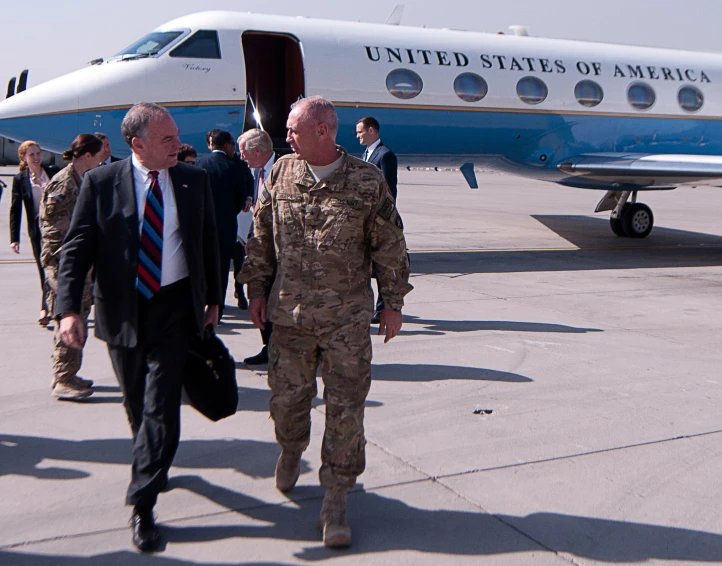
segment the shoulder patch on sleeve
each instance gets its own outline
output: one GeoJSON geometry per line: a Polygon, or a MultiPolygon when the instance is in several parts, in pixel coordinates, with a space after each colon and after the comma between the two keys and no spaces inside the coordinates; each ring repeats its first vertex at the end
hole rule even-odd
{"type": "Polygon", "coordinates": [[[382,218],[387,221],[389,221],[391,217],[395,210],[395,206],[394,202],[390,197],[386,197],[381,206],[378,212],[378,216],[382,218]]]}
{"type": "Polygon", "coordinates": [[[61,193],[54,193],[56,194],[52,194],[48,195],[48,204],[61,204],[65,199],[66,197],[67,196],[61,193]]]}
{"type": "Polygon", "coordinates": [[[269,190],[264,187],[259,200],[264,205],[271,201],[271,196],[269,190]]]}
{"type": "Polygon", "coordinates": [[[403,223],[400,215],[397,213],[394,220],[394,223],[396,227],[402,230],[404,229],[403,223]]]}

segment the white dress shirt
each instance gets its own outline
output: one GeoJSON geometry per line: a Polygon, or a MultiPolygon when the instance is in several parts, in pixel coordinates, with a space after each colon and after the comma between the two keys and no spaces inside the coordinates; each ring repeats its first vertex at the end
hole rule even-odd
{"type": "MultiPolygon", "coordinates": [[[[253,203],[257,202],[258,195],[262,190],[260,179],[261,179],[260,171],[264,170],[264,180],[268,179],[272,170],[276,156],[274,151],[271,156],[262,168],[257,168],[252,170],[254,178],[254,192],[253,203]]],[[[249,232],[250,226],[253,220],[253,210],[252,208],[247,212],[241,211],[237,217],[237,222],[238,230],[237,235],[238,241],[245,243],[249,232]]]]}
{"type": "MultiPolygon", "coordinates": [[[[161,276],[161,286],[167,286],[188,276],[189,272],[180,230],[174,190],[168,169],[159,170],[158,179],[163,197],[163,242],[161,276]]],[[[141,234],[146,200],[152,180],[149,169],[143,166],[133,155],[132,159],[133,175],[139,222],[138,229],[141,234]]]]}
{"type": "Polygon", "coordinates": [[[365,155],[365,161],[368,161],[375,150],[381,143],[381,139],[380,138],[375,142],[367,147],[365,155]]]}

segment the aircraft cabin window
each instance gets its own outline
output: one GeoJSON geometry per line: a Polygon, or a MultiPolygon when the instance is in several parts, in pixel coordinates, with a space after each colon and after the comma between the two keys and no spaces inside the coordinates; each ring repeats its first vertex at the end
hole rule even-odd
{"type": "Polygon", "coordinates": [[[155,55],[177,38],[184,33],[181,31],[171,31],[167,32],[154,32],[145,36],[122,51],[116,54],[116,57],[131,56],[151,56],[155,55]]]}
{"type": "Polygon", "coordinates": [[[395,69],[388,74],[386,80],[386,86],[388,91],[394,96],[401,99],[410,99],[419,95],[423,88],[423,82],[420,76],[413,71],[406,69],[395,69]]]}
{"type": "Polygon", "coordinates": [[[548,89],[545,83],[537,77],[527,76],[519,80],[517,84],[516,90],[519,97],[525,103],[533,105],[543,102],[548,97],[548,89]]]}
{"type": "Polygon", "coordinates": [[[210,59],[220,59],[221,55],[217,31],[209,30],[199,30],[170,52],[171,57],[195,58],[210,59]]]}
{"type": "Polygon", "coordinates": [[[701,109],[704,103],[704,96],[701,91],[697,88],[689,85],[685,85],[680,88],[678,92],[678,101],[681,108],[686,111],[691,112],[695,112],[701,109]]]}
{"type": "Polygon", "coordinates": [[[458,75],[454,81],[454,89],[457,96],[461,99],[467,102],[477,102],[483,99],[488,92],[488,84],[482,77],[474,73],[467,72],[458,75]]]}
{"type": "Polygon", "coordinates": [[[627,92],[628,100],[631,106],[639,110],[646,110],[652,107],[657,99],[654,91],[647,83],[637,82],[630,85],[627,92]]]}
{"type": "Polygon", "coordinates": [[[604,95],[603,91],[600,85],[593,81],[589,80],[581,80],[575,87],[574,93],[577,100],[582,106],[589,107],[595,107],[602,102],[604,95]]]}

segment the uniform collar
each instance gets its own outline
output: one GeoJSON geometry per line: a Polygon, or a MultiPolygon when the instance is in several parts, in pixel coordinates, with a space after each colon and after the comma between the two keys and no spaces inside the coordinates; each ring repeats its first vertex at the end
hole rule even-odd
{"type": "Polygon", "coordinates": [[[349,160],[346,150],[341,145],[336,145],[336,149],[341,155],[342,161],[339,167],[329,176],[321,180],[317,183],[305,160],[295,162],[294,182],[309,189],[317,188],[318,189],[331,186],[336,190],[341,190],[345,187],[346,171],[349,160]]]}

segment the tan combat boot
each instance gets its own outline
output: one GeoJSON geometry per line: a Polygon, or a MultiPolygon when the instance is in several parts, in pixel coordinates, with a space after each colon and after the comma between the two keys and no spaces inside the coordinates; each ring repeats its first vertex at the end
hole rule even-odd
{"type": "MultiPolygon", "coordinates": [[[[91,388],[94,384],[93,380],[87,379],[82,378],[76,375],[73,379],[79,385],[83,386],[87,388],[91,388]]],[[[54,376],[51,382],[51,389],[52,391],[59,382],[54,376]]]]}
{"type": "Polygon", "coordinates": [[[347,489],[342,487],[328,487],[326,491],[317,525],[318,529],[322,532],[324,545],[330,548],[341,548],[350,547],[352,540],[352,534],[351,529],[346,522],[345,516],[347,493],[347,489]]]}
{"type": "Polygon", "coordinates": [[[53,397],[60,400],[79,400],[87,398],[93,394],[93,389],[85,385],[78,378],[74,378],[66,382],[57,382],[54,387],[52,393],[53,397]]]}
{"type": "Polygon", "coordinates": [[[284,449],[278,459],[275,470],[275,482],[278,490],[285,493],[293,489],[297,483],[300,473],[300,469],[301,455],[290,452],[284,449]]]}

